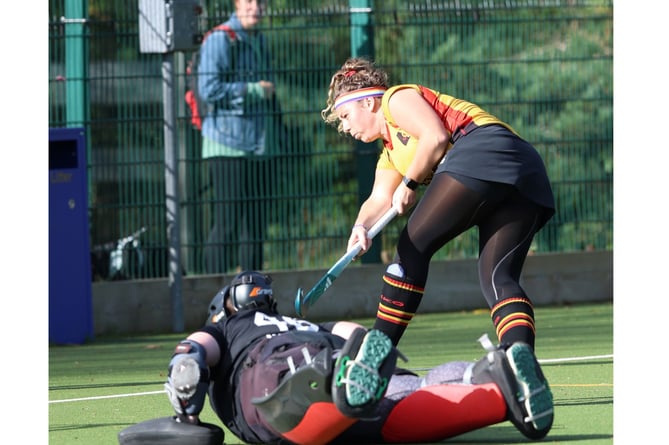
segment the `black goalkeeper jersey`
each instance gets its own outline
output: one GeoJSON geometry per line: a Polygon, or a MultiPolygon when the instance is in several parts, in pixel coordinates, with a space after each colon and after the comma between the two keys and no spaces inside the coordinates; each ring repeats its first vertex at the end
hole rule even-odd
{"type": "Polygon", "coordinates": [[[334,323],[317,324],[304,320],[259,310],[244,310],[225,318],[214,325],[206,326],[200,330],[215,337],[222,353],[219,364],[213,368],[209,396],[212,407],[228,429],[244,441],[251,443],[281,443],[282,439],[276,433],[273,441],[267,438],[268,431],[258,431],[251,428],[241,412],[241,402],[239,397],[241,372],[249,365],[247,361],[250,352],[261,340],[285,333],[295,334],[302,338],[312,338],[317,342],[324,341],[339,348],[343,345],[344,339],[329,333],[334,323]]]}

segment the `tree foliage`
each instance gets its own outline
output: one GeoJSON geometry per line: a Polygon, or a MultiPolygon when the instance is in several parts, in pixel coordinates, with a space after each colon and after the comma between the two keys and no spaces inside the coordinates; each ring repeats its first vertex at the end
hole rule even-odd
{"type": "MultiPolygon", "coordinates": [[[[270,231],[277,239],[275,246],[290,245],[301,239],[313,260],[289,260],[280,246],[270,257],[279,259],[273,268],[327,265],[338,255],[359,203],[358,157],[352,141],[326,126],[320,117],[331,75],[352,52],[352,16],[349,6],[370,5],[368,36],[374,43],[374,60],[389,72],[392,83],[420,83],[477,104],[506,121],[541,152],[552,181],[558,207],[557,214],[535,240],[536,251],[567,251],[587,248],[610,249],[612,245],[613,110],[613,8],[611,0],[547,0],[381,1],[271,0],[262,27],[270,43],[274,58],[278,103],[273,131],[276,185],[272,198],[281,204],[270,231]]],[[[98,67],[91,73],[91,138],[94,149],[120,152],[130,146],[135,154],[119,160],[118,172],[128,169],[133,159],[150,159],[161,153],[160,140],[162,133],[160,82],[161,55],[139,54],[137,1],[113,0],[87,0],[87,34],[90,64],[98,67]]],[[[63,125],[62,83],[54,79],[65,59],[62,18],[67,0],[50,0],[50,126],[63,125]]],[[[234,6],[231,1],[203,0],[202,32],[226,19],[234,6]]],[[[436,257],[461,257],[477,255],[476,235],[470,232],[444,248],[436,257]]],[[[197,167],[197,138],[186,137],[188,164],[197,167]]],[[[390,247],[399,227],[398,221],[384,231],[384,244],[390,247]]],[[[126,203],[93,194],[110,206],[121,209],[126,203]]],[[[102,190],[102,176],[91,170],[93,188],[102,190]]],[[[143,209],[146,196],[131,197],[132,205],[143,209]]],[[[122,189],[121,173],[104,173],[106,177],[118,174],[115,184],[122,189]]],[[[156,183],[161,197],[164,185],[156,183]]],[[[92,227],[93,237],[102,228],[92,227]]]]}

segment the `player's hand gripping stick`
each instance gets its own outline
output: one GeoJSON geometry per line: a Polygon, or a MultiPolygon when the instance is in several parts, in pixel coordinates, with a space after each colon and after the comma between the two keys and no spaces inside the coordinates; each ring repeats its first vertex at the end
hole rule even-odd
{"type": "MultiPolygon", "coordinates": [[[[302,317],[306,316],[306,312],[323,294],[332,284],[334,281],[362,250],[362,244],[359,242],[335,263],[327,272],[305,296],[302,289],[299,287],[295,301],[295,310],[298,316],[302,317]]],[[[367,234],[370,239],[374,238],[398,213],[394,205],[370,228],[367,234]]]]}

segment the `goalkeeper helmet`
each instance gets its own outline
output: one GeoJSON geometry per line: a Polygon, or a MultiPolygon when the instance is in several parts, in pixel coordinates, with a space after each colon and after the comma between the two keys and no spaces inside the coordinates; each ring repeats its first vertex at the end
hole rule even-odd
{"type": "Polygon", "coordinates": [[[221,289],[213,298],[209,306],[209,312],[207,320],[207,324],[213,324],[232,314],[226,308],[226,303],[229,299],[234,308],[238,311],[244,309],[259,309],[263,308],[272,312],[276,312],[276,301],[274,300],[271,286],[272,280],[270,276],[253,271],[244,271],[233,278],[230,284],[221,289]]]}
{"type": "Polygon", "coordinates": [[[246,271],[239,274],[231,281],[230,288],[230,296],[233,306],[238,310],[250,308],[257,309],[267,307],[271,312],[276,312],[276,302],[273,297],[273,293],[271,285],[272,281],[271,276],[252,271],[246,271]]]}

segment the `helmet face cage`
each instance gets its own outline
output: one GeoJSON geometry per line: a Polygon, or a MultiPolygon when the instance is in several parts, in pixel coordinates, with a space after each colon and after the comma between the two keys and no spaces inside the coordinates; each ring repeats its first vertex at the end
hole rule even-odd
{"type": "Polygon", "coordinates": [[[272,281],[271,277],[257,272],[246,271],[237,275],[231,282],[229,292],[232,304],[238,310],[249,308],[258,308],[265,307],[274,312],[276,311],[276,302],[274,299],[271,285],[272,281]]]}

